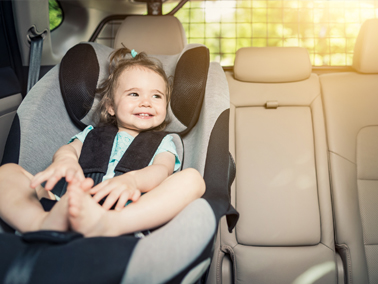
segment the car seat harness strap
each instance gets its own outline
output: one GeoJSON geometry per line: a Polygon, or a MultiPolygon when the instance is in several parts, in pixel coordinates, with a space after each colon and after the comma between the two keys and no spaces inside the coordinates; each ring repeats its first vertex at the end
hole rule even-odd
{"type": "MultiPolygon", "coordinates": [[[[79,160],[79,163],[83,170],[85,177],[91,177],[94,181],[94,185],[101,183],[103,178],[106,174],[113,146],[113,142],[118,131],[118,128],[114,126],[105,126],[103,127],[97,127],[89,132],[84,142],[79,160]]],[[[154,154],[158,148],[162,140],[169,132],[155,131],[146,131],[138,134],[134,139],[115,168],[115,177],[131,171],[138,170],[148,166],[154,154]]],[[[53,189],[54,194],[61,196],[65,193],[67,185],[64,178],[53,189]]]]}
{"type": "MultiPolygon", "coordinates": [[[[89,132],[84,142],[79,161],[86,177],[93,177],[96,185],[102,181],[102,177],[106,174],[115,137],[118,131],[118,128],[114,126],[106,126],[104,127],[98,127],[89,132]]],[[[121,175],[130,171],[138,170],[148,166],[154,154],[158,148],[162,140],[167,134],[166,132],[145,131],[138,134],[134,139],[115,168],[115,176],[121,175]]]]}

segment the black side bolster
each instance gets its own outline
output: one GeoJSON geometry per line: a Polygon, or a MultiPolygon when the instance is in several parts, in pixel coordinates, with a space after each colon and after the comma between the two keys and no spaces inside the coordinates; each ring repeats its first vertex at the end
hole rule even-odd
{"type": "Polygon", "coordinates": [[[233,183],[228,181],[233,176],[229,174],[229,145],[228,141],[229,133],[229,109],[223,112],[218,118],[212,131],[210,138],[206,160],[204,176],[206,187],[206,191],[203,198],[207,200],[212,208],[217,219],[217,221],[224,215],[226,215],[228,226],[230,231],[234,228],[239,218],[239,214],[233,207],[230,202],[229,184],[233,183]]]}
{"type": "Polygon", "coordinates": [[[84,118],[91,108],[93,104],[95,96],[97,82],[99,77],[99,71],[100,69],[96,53],[93,47],[89,44],[81,43],[70,49],[63,58],[60,64],[59,81],[62,95],[66,109],[72,121],[80,129],[82,130],[87,126],[80,120],[84,118]]]}

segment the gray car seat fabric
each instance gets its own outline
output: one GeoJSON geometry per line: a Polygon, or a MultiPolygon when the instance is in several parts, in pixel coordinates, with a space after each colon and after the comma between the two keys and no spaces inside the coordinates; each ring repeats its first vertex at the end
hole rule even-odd
{"type": "Polygon", "coordinates": [[[231,105],[230,114],[230,152],[234,156],[237,170],[231,193],[232,203],[240,213],[240,219],[233,233],[228,233],[225,220],[221,221],[214,257],[210,272],[208,284],[219,283],[337,283],[336,261],[333,236],[333,226],[325,131],[319,80],[317,74],[311,74],[311,65],[307,51],[303,48],[243,48],[237,51],[233,73],[227,71],[226,76],[229,84],[231,105]]]}
{"type": "Polygon", "coordinates": [[[345,283],[378,283],[378,213],[377,206],[378,196],[377,192],[378,166],[378,126],[378,19],[373,19],[365,22],[362,26],[355,45],[353,63],[354,72],[320,75],[325,114],[331,174],[336,246],[343,259],[345,271],[345,283]]]}
{"type": "MultiPolygon", "coordinates": [[[[164,230],[156,230],[150,237],[141,239],[135,248],[122,282],[126,284],[160,283],[164,283],[174,275],[185,269],[187,263],[194,262],[198,255],[198,253],[203,251],[208,243],[213,237],[215,233],[216,221],[212,214],[212,210],[208,203],[202,198],[193,202],[183,210],[180,214],[164,227],[164,230]],[[184,228],[178,231],[177,228],[184,228]]],[[[193,268],[193,279],[188,272],[188,279],[183,279],[183,283],[192,283],[198,279],[198,275],[193,268]]],[[[207,268],[210,262],[210,256],[203,261],[207,268]]],[[[205,271],[199,271],[200,275],[205,271]]]]}
{"type": "MultiPolygon", "coordinates": [[[[206,47],[198,45],[188,45],[181,54],[170,56],[153,56],[161,60],[168,75],[175,74],[175,78],[192,76],[194,80],[206,85],[199,86],[195,84],[194,88],[205,89],[204,93],[191,91],[193,87],[175,85],[171,104],[175,106],[169,108],[172,122],[167,130],[183,133],[183,168],[194,167],[203,174],[206,182],[207,190],[203,198],[190,205],[170,223],[139,242],[131,258],[132,269],[124,277],[125,283],[147,283],[175,282],[184,279],[189,283],[201,275],[210,263],[210,254],[219,218],[226,213],[230,214],[229,223],[231,229],[237,218],[236,213],[228,201],[227,185],[228,157],[228,117],[229,105],[228,90],[223,71],[219,64],[211,63],[204,78],[195,79],[201,72],[194,73],[197,64],[187,64],[193,57],[201,59],[201,64],[206,63],[206,58],[200,57],[206,47]],[[194,100],[189,96],[193,93],[198,93],[194,100]],[[181,69],[190,73],[186,74],[176,66],[177,61],[181,69]],[[143,274],[138,271],[135,267],[142,267],[143,274]],[[187,234],[190,230],[194,231],[193,237],[187,234]],[[187,109],[189,114],[185,114],[181,109],[187,109]],[[220,164],[223,170],[217,171],[220,164]],[[181,96],[182,102],[177,98],[181,96]],[[188,133],[187,128],[192,128],[188,133]],[[175,238],[179,238],[176,244],[175,238]]],[[[34,175],[48,166],[55,151],[80,130],[65,109],[58,80],[60,66],[56,66],[35,85],[21,105],[18,111],[20,126],[20,145],[19,164],[34,175]]],[[[107,75],[108,56],[113,49],[94,43],[90,43],[98,58],[99,68],[99,81],[107,75]]],[[[91,123],[91,110],[80,120],[85,124],[91,123]]],[[[93,106],[98,102],[96,97],[93,106]]]]}

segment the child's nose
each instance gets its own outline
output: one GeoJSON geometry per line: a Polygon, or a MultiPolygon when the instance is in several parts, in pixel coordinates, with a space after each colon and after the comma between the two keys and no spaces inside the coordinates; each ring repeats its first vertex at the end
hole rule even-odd
{"type": "Polygon", "coordinates": [[[141,105],[140,103],[141,106],[147,107],[151,106],[151,102],[150,98],[146,97],[143,97],[141,101],[141,105]]]}

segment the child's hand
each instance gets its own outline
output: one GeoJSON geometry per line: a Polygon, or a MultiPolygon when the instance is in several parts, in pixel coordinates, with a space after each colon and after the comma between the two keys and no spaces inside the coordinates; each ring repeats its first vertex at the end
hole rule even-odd
{"type": "Polygon", "coordinates": [[[82,170],[78,162],[70,158],[62,159],[55,161],[45,170],[35,175],[31,182],[30,187],[35,188],[40,184],[46,180],[45,189],[48,190],[52,190],[56,184],[61,178],[65,177],[67,182],[73,181],[74,179],[81,183],[85,178],[82,170]]]}
{"type": "Polygon", "coordinates": [[[125,205],[128,200],[137,201],[141,195],[141,191],[136,188],[135,181],[131,178],[126,175],[122,175],[105,181],[92,188],[89,192],[90,194],[94,194],[93,198],[97,203],[106,196],[108,196],[102,206],[104,209],[108,210],[117,202],[115,210],[121,210],[125,205]]]}

